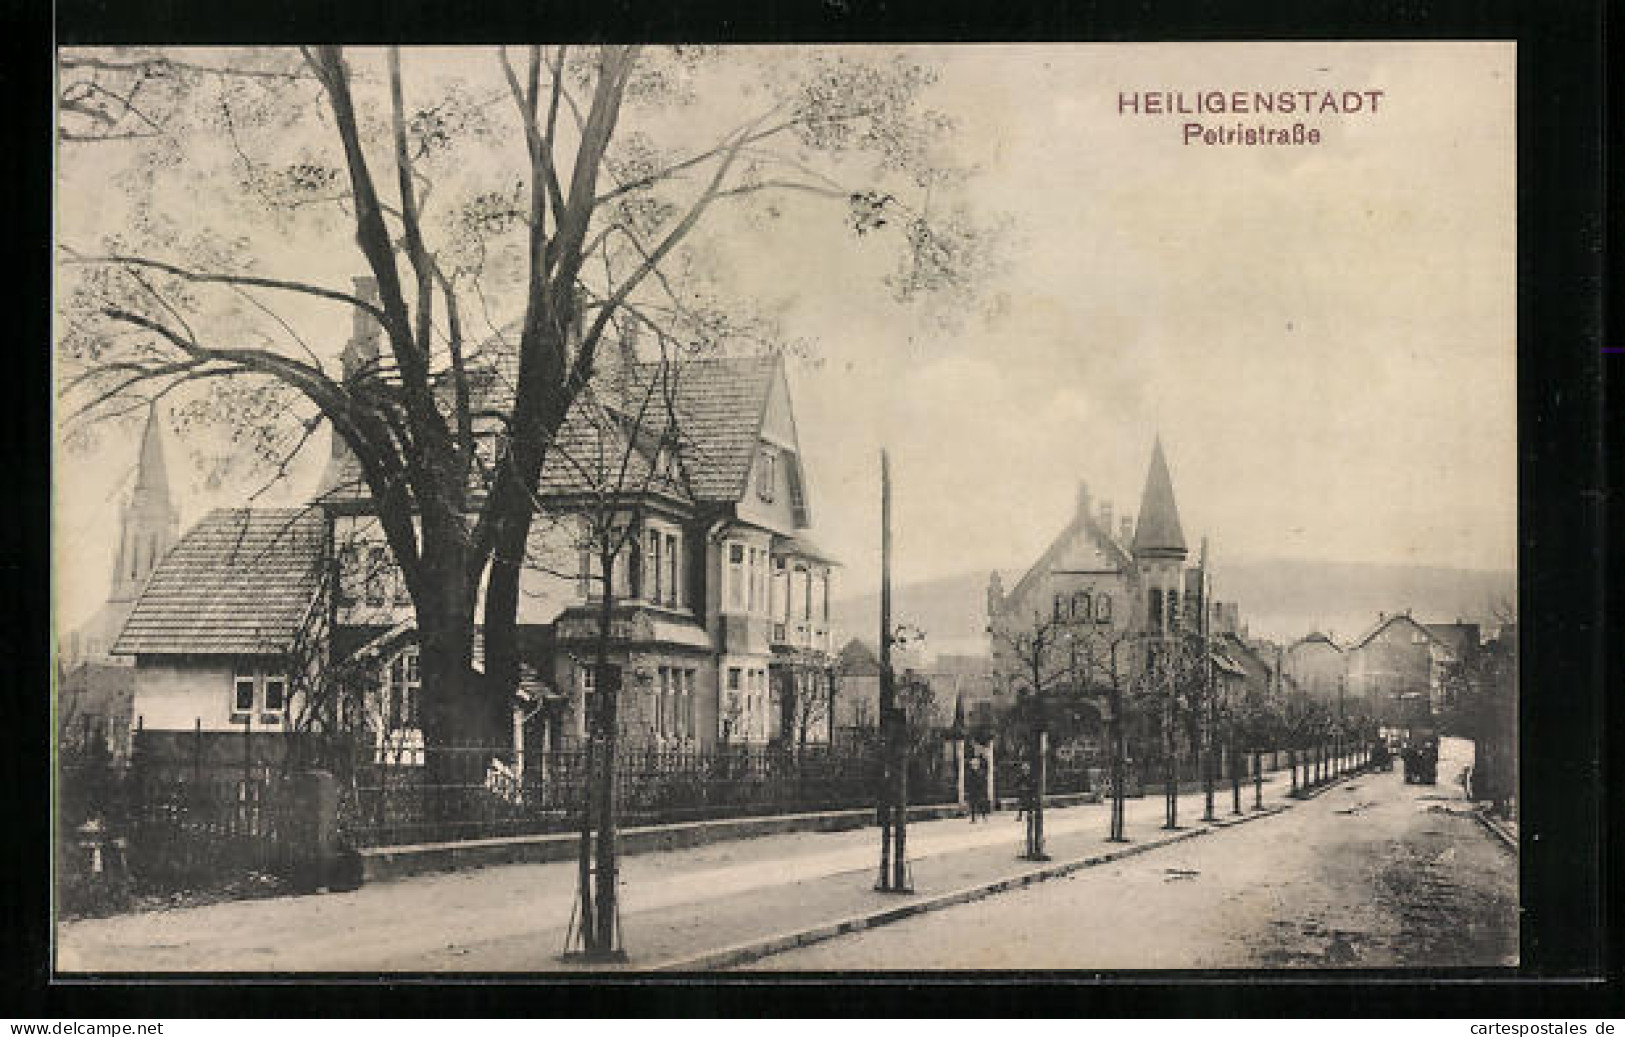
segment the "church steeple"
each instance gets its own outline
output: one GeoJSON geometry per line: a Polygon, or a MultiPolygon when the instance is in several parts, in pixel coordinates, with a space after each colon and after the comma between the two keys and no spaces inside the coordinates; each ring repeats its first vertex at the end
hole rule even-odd
{"type": "Polygon", "coordinates": [[[140,593],[150,575],[177,538],[179,516],[172,503],[157,409],[154,404],[149,411],[140,451],[134,489],[122,515],[120,538],[109,598],[111,602],[132,602],[140,593]]]}
{"type": "Polygon", "coordinates": [[[1156,440],[1141,501],[1132,547],[1135,558],[1155,557],[1184,559],[1188,553],[1175,500],[1171,478],[1159,436],[1156,440]]]}

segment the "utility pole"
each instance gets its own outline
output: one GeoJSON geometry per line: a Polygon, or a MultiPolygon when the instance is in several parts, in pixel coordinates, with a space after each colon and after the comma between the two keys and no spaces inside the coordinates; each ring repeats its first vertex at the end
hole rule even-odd
{"type": "Polygon", "coordinates": [[[880,630],[880,705],[884,762],[879,801],[882,839],[879,876],[875,888],[879,892],[907,893],[912,891],[908,878],[906,852],[907,766],[904,721],[897,701],[892,656],[893,637],[891,607],[891,487],[888,454],[881,450],[882,505],[882,576],[880,630]]]}
{"type": "Polygon", "coordinates": [[[1108,736],[1111,746],[1112,791],[1108,842],[1126,842],[1124,810],[1126,795],[1125,786],[1127,779],[1124,713],[1125,703],[1117,655],[1118,645],[1115,640],[1111,647],[1110,663],[1112,667],[1108,689],[1110,717],[1108,727],[1108,736]]]}

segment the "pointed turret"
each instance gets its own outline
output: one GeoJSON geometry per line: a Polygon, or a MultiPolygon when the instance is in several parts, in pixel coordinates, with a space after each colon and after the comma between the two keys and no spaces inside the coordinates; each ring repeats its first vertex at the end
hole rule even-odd
{"type": "Polygon", "coordinates": [[[1185,558],[1188,553],[1175,500],[1171,478],[1159,436],[1156,441],[1141,501],[1133,542],[1133,553],[1137,558],[1148,557],[1185,558]]]}
{"type": "Polygon", "coordinates": [[[131,602],[138,596],[148,577],[177,538],[179,517],[172,503],[158,415],[155,403],[149,410],[138,461],[134,488],[122,516],[120,537],[109,598],[113,602],[131,602]]]}

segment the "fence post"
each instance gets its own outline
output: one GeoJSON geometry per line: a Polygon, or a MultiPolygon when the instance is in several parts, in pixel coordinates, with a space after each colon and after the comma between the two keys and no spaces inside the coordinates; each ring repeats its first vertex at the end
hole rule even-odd
{"type": "Polygon", "coordinates": [[[283,834],[287,841],[293,880],[299,889],[306,891],[335,887],[339,879],[337,872],[337,783],[332,773],[324,770],[305,770],[297,774],[292,792],[290,809],[285,812],[292,830],[283,834]]]}

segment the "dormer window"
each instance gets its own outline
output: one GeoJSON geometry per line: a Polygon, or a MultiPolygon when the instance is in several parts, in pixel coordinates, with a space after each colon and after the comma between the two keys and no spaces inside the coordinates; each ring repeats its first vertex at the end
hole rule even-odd
{"type": "Polygon", "coordinates": [[[760,499],[765,502],[773,502],[776,484],[777,452],[770,447],[762,446],[759,451],[757,470],[757,492],[760,499]]]}

